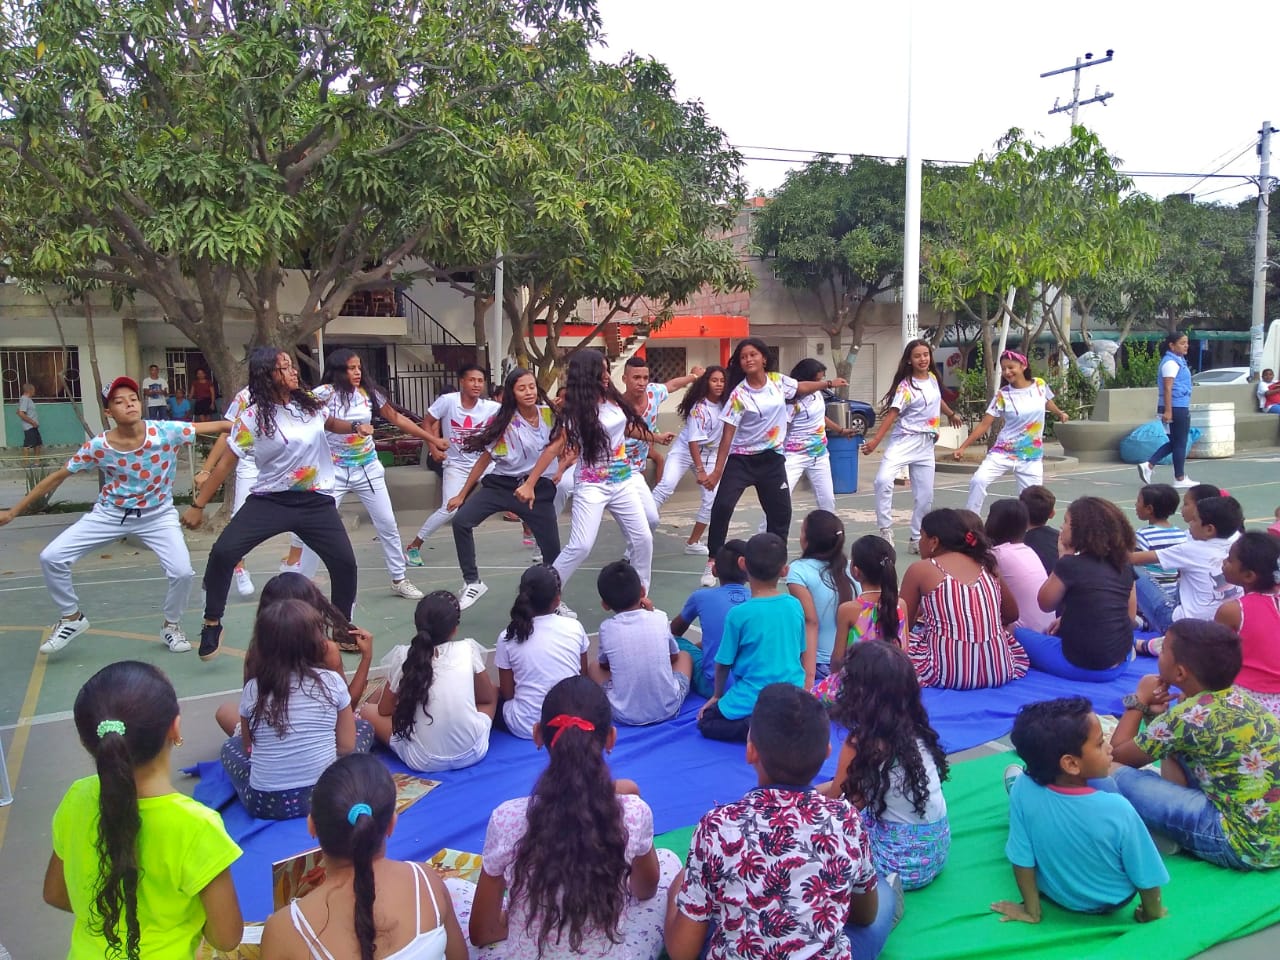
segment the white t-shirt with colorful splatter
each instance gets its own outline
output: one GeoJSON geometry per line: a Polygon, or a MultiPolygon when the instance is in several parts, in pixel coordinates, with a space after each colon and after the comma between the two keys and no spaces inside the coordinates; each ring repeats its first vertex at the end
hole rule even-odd
{"type": "Polygon", "coordinates": [[[110,510],[152,510],[172,504],[172,490],[177,464],[177,453],[183,447],[193,443],[196,435],[192,423],[176,421],[146,421],[144,441],[137,449],[125,453],[114,448],[106,441],[106,434],[100,434],[85,442],[65,467],[71,474],[100,468],[106,478],[99,492],[97,505],[110,510]]]}
{"type": "Polygon", "coordinates": [[[576,483],[618,483],[629,479],[632,470],[626,453],[625,435],[628,421],[624,412],[617,404],[605,401],[599,405],[599,423],[607,438],[607,454],[602,462],[590,462],[585,452],[581,453],[576,472],[576,483]]]}
{"type": "Polygon", "coordinates": [[[271,437],[261,433],[256,405],[249,405],[234,422],[229,440],[229,448],[239,457],[252,450],[258,465],[259,473],[251,492],[257,494],[297,491],[308,491],[331,494],[335,483],[334,466],[324,427],[328,414],[324,407],[314,413],[305,412],[295,403],[275,407],[275,428],[271,437]]]}
{"type": "Polygon", "coordinates": [[[736,455],[750,455],[770,450],[781,452],[784,446],[789,402],[796,396],[797,380],[777,372],[769,372],[763,386],[754,389],[746,379],[738,384],[730,394],[721,415],[721,421],[736,427],[729,453],[736,455]]]}
{"type": "MultiPolygon", "coordinates": [[[[332,384],[322,384],[314,389],[313,394],[324,403],[328,415],[355,424],[371,424],[375,410],[374,402],[367,391],[362,388],[354,389],[345,401],[332,384]]],[[[377,459],[377,450],[372,436],[367,437],[358,433],[340,434],[326,432],[326,439],[334,464],[345,469],[366,467],[377,459]]],[[[377,409],[385,402],[380,398],[377,409]]]]}
{"type": "Polygon", "coordinates": [[[428,413],[440,423],[442,438],[449,443],[446,461],[470,471],[480,456],[479,452],[468,452],[461,445],[471,436],[481,431],[499,411],[500,404],[486,398],[477,398],[473,407],[469,409],[463,406],[461,393],[454,391],[437,397],[428,409],[428,413]]]}
{"type": "Polygon", "coordinates": [[[988,453],[1023,462],[1037,461],[1043,459],[1043,438],[1047,405],[1054,397],[1053,391],[1041,378],[1035,378],[1029,386],[1022,388],[1005,387],[999,390],[986,409],[986,415],[1003,419],[1003,426],[988,453]]]}
{"type": "Polygon", "coordinates": [[[889,406],[899,412],[892,431],[898,434],[937,434],[940,428],[941,392],[936,376],[932,372],[923,380],[910,376],[900,381],[889,406]]]}
{"type": "Polygon", "coordinates": [[[722,434],[724,422],[721,418],[722,405],[705,399],[694,405],[682,431],[682,439],[677,439],[676,444],[694,442],[699,444],[699,454],[705,460],[708,455],[713,455],[718,449],[722,434]]]}
{"type": "Polygon", "coordinates": [[[786,453],[819,458],[827,453],[828,445],[826,431],[826,401],[820,392],[810,394],[797,400],[790,408],[791,413],[785,436],[784,449],[786,453]]]}
{"type": "MultiPolygon", "coordinates": [[[[651,431],[656,432],[660,406],[670,395],[665,385],[660,383],[650,383],[646,389],[646,405],[641,417],[651,431]]],[[[625,443],[628,461],[633,472],[644,472],[650,446],[648,442],[627,437],[625,443]]]]}
{"type": "MultiPolygon", "coordinates": [[[[224,419],[234,424],[241,415],[251,404],[249,389],[246,387],[234,395],[224,414],[224,419]]],[[[250,450],[241,454],[240,459],[249,464],[254,464],[254,453],[250,450]]]]}
{"type": "MultiPolygon", "coordinates": [[[[549,445],[555,417],[551,407],[538,404],[536,421],[532,425],[517,410],[501,437],[486,448],[494,463],[493,471],[496,475],[512,477],[523,477],[529,474],[543,452],[549,445]]],[[[544,476],[552,477],[555,473],[549,468],[544,476]]]]}

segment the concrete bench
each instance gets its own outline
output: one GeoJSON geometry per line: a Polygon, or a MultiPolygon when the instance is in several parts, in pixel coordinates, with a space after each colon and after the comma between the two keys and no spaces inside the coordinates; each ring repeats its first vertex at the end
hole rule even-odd
{"type": "MultiPolygon", "coordinates": [[[[1144,388],[1108,389],[1099,391],[1089,420],[1054,425],[1054,435],[1063,446],[1065,453],[1083,462],[1119,462],[1119,443],[1129,432],[1156,416],[1157,392],[1155,387],[1144,388]]],[[[1235,444],[1237,451],[1280,445],[1280,416],[1257,412],[1254,384],[1199,385],[1193,389],[1192,403],[1232,403],[1235,407],[1235,444]]]]}

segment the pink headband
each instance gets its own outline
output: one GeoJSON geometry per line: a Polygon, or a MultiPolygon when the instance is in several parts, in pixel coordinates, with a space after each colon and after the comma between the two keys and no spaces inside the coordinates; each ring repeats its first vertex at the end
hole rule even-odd
{"type": "Polygon", "coordinates": [[[1029,365],[1027,357],[1015,351],[1006,349],[1000,356],[1000,360],[1009,359],[1013,360],[1025,367],[1029,367],[1029,365]]]}

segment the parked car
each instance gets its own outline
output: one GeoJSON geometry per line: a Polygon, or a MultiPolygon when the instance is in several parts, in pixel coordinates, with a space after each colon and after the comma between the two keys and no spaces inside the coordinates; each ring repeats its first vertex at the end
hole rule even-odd
{"type": "Polygon", "coordinates": [[[870,431],[876,422],[875,406],[865,402],[851,399],[847,400],[838,397],[830,391],[823,391],[823,397],[827,404],[828,416],[838,423],[842,423],[851,428],[858,434],[864,434],[870,431]]]}
{"type": "Polygon", "coordinates": [[[1241,384],[1249,382],[1250,371],[1248,367],[1224,367],[1202,371],[1193,375],[1192,380],[1193,385],[1208,385],[1241,384]]]}

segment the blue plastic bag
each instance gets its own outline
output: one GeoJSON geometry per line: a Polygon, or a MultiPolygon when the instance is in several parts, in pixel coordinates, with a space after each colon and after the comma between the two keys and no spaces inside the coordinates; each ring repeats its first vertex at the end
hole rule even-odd
{"type": "MultiPolygon", "coordinates": [[[[1152,455],[1168,441],[1168,435],[1165,424],[1157,418],[1140,425],[1119,442],[1119,451],[1122,462],[1133,464],[1149,462],[1152,455]]],[[[1192,426],[1189,432],[1187,443],[1187,451],[1200,438],[1202,430],[1192,426]]],[[[1160,464],[1169,464],[1172,458],[1170,453],[1156,463],[1160,464]]]]}

